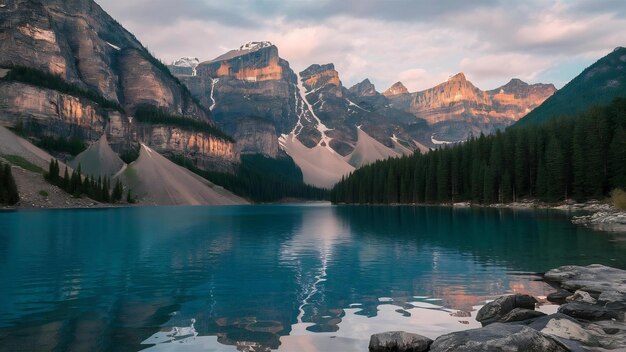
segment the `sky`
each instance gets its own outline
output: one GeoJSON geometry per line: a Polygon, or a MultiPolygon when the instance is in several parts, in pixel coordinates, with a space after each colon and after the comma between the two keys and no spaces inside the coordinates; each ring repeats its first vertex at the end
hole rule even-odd
{"type": "Polygon", "coordinates": [[[381,92],[401,80],[410,91],[424,90],[443,82],[453,74],[461,72],[478,87],[484,90],[497,88],[513,78],[519,78],[529,83],[552,83],[560,88],[585,68],[618,46],[626,46],[626,0],[616,0],[377,0],[95,0],[99,5],[131,32],[160,59],[168,63],[180,57],[196,57],[203,61],[210,60],[249,41],[270,41],[278,47],[280,56],[289,62],[294,71],[300,72],[312,64],[334,63],[344,85],[348,87],[368,77],[381,92]]]}

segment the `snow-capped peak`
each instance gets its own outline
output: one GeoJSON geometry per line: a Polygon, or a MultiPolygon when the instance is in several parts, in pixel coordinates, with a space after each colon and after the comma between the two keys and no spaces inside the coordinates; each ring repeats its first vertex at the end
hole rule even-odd
{"type": "Polygon", "coordinates": [[[173,66],[184,67],[196,68],[199,64],[200,62],[198,58],[197,58],[184,57],[177,60],[175,60],[172,64],[173,66]]]}
{"type": "Polygon", "coordinates": [[[249,42],[243,45],[238,49],[241,51],[253,51],[258,50],[262,48],[268,47],[273,45],[271,42],[267,41],[256,42],[252,41],[254,42],[249,42]]]}

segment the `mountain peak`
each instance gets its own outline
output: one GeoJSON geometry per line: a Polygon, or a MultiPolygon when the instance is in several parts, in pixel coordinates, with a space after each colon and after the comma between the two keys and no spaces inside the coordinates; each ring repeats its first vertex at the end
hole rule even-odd
{"type": "Polygon", "coordinates": [[[382,94],[385,96],[394,96],[403,94],[407,94],[409,93],[408,89],[404,86],[402,82],[399,81],[395,83],[388,89],[382,94]]]}
{"type": "Polygon", "coordinates": [[[273,44],[269,41],[261,41],[259,42],[253,41],[246,43],[239,48],[240,51],[254,51],[267,47],[273,46],[273,44]]]}
{"type": "Polygon", "coordinates": [[[447,80],[449,81],[467,81],[466,77],[463,72],[461,72],[452,76],[447,80]]]}
{"type": "Polygon", "coordinates": [[[172,62],[172,66],[185,67],[189,67],[194,68],[198,66],[200,62],[198,58],[184,57],[181,58],[172,62]]]}
{"type": "Polygon", "coordinates": [[[372,84],[370,80],[366,78],[362,81],[349,88],[349,91],[356,95],[361,97],[370,96],[374,96],[379,94],[376,90],[374,85],[372,84]]]}

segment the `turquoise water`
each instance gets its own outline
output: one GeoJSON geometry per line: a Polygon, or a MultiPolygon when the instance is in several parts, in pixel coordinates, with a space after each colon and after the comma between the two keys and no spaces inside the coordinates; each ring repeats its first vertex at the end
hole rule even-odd
{"type": "Polygon", "coordinates": [[[233,207],[164,207],[94,210],[21,211],[0,213],[0,350],[45,350],[128,351],[150,348],[157,350],[262,351],[270,349],[293,350],[328,350],[340,345],[342,350],[366,350],[369,332],[403,328],[433,336],[450,331],[474,326],[474,319],[456,311],[470,313],[488,297],[515,291],[544,295],[551,290],[534,274],[560,265],[600,263],[626,268],[626,243],[621,238],[571,225],[566,213],[542,210],[457,209],[430,207],[362,207],[318,205],[237,206],[233,207]]]}

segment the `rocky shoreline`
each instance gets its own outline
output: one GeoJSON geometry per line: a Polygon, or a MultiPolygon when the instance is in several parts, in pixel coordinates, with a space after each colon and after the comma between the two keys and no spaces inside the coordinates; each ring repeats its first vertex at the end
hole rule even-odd
{"type": "Polygon", "coordinates": [[[595,200],[583,203],[577,203],[569,201],[557,204],[544,203],[532,200],[518,202],[493,204],[487,205],[478,205],[467,202],[451,204],[451,206],[457,208],[477,207],[516,209],[551,209],[572,212],[586,212],[588,214],[573,216],[571,220],[573,224],[584,226],[601,231],[626,233],[626,210],[621,210],[608,203],[595,200]]]}
{"type": "Polygon", "coordinates": [[[602,265],[594,264],[587,266],[564,266],[545,272],[544,280],[554,286],[556,291],[548,296],[548,300],[559,305],[558,312],[550,315],[535,310],[537,300],[531,296],[519,294],[504,296],[486,304],[477,312],[476,319],[484,326],[480,328],[450,333],[433,340],[417,334],[399,331],[371,335],[369,352],[387,352],[394,351],[405,352],[498,351],[547,351],[551,352],[580,351],[626,351],[626,271],[602,265]]]}

